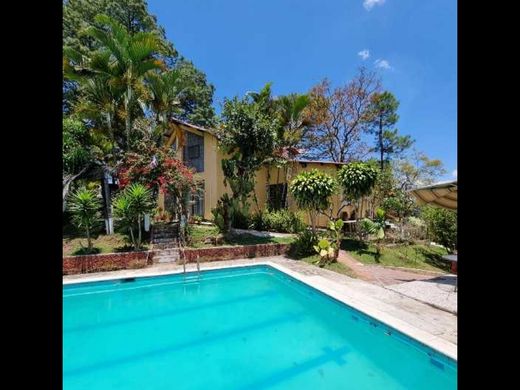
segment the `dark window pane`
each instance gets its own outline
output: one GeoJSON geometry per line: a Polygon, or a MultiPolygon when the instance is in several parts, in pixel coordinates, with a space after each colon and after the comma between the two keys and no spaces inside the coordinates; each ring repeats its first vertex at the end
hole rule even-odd
{"type": "Polygon", "coordinates": [[[183,159],[185,164],[189,167],[195,168],[196,172],[204,172],[204,137],[195,134],[187,131],[186,144],[183,150],[183,159]]]}
{"type": "Polygon", "coordinates": [[[273,185],[269,185],[269,193],[268,206],[270,210],[279,210],[285,207],[286,203],[287,195],[287,184],[277,184],[273,185]]]}

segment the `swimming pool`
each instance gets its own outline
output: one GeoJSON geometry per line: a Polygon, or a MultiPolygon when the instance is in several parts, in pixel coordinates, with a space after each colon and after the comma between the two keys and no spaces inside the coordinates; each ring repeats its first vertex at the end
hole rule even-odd
{"type": "Polygon", "coordinates": [[[457,363],[456,362],[360,312],[269,266],[262,265],[232,268],[193,273],[64,285],[63,291],[63,383],[66,390],[91,389],[394,389],[456,389],[457,363]]]}

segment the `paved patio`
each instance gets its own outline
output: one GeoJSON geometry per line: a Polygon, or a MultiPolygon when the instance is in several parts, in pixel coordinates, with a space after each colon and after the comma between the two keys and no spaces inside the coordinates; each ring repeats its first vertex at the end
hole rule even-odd
{"type": "Polygon", "coordinates": [[[421,270],[401,269],[385,267],[376,265],[369,265],[359,262],[346,252],[341,249],[338,259],[338,261],[348,266],[358,278],[394,291],[438,308],[457,314],[457,293],[455,290],[457,276],[438,272],[432,272],[421,270]]]}
{"type": "MultiPolygon", "coordinates": [[[[319,268],[300,261],[288,259],[282,256],[201,263],[201,270],[207,269],[254,264],[269,264],[338,299],[366,313],[456,359],[457,329],[457,317],[450,313],[436,308],[406,296],[399,292],[361,280],[351,278],[345,275],[319,268]]],[[[164,263],[142,269],[75,275],[68,275],[63,277],[64,283],[99,280],[136,276],[142,276],[182,272],[182,266],[174,263],[164,263]]],[[[196,264],[188,264],[187,270],[191,271],[196,270],[196,264]]]]}

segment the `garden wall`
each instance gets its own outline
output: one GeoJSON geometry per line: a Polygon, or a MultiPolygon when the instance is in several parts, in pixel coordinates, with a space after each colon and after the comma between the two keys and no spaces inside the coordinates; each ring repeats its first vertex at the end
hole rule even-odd
{"type": "Polygon", "coordinates": [[[134,252],[114,253],[90,255],[70,256],[63,257],[63,275],[119,270],[120,269],[130,269],[143,268],[152,263],[151,260],[150,252],[146,251],[142,251],[140,252],[134,252]]]}
{"type": "Polygon", "coordinates": [[[189,248],[185,249],[186,262],[196,262],[198,257],[199,262],[207,262],[225,260],[271,256],[285,254],[289,249],[290,244],[255,244],[257,245],[234,246],[227,246],[204,248],[189,248]]]}
{"type": "MultiPolygon", "coordinates": [[[[124,269],[132,269],[143,268],[153,263],[153,251],[143,251],[141,252],[134,252],[114,253],[90,255],[72,256],[63,257],[63,275],[109,271],[124,269]]],[[[289,250],[290,244],[255,244],[257,245],[235,246],[224,246],[205,248],[191,248],[185,249],[186,262],[196,262],[198,257],[199,262],[209,262],[213,261],[272,256],[284,254],[289,250]]]]}

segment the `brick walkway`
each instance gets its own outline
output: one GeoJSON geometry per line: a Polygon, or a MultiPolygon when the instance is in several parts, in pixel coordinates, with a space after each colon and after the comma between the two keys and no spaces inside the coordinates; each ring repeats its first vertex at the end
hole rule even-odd
{"type": "Polygon", "coordinates": [[[413,271],[400,270],[376,265],[367,265],[360,262],[355,259],[344,250],[340,250],[338,262],[342,263],[349,267],[356,275],[360,279],[382,285],[392,285],[407,282],[420,280],[431,279],[439,276],[441,274],[436,274],[424,272],[424,273],[419,270],[413,271]]]}

